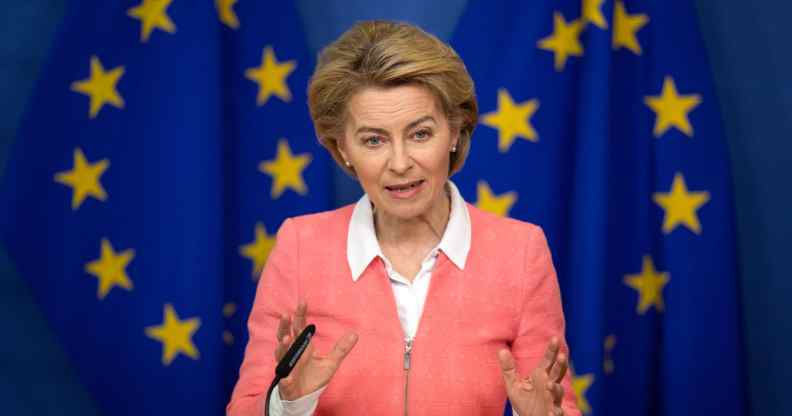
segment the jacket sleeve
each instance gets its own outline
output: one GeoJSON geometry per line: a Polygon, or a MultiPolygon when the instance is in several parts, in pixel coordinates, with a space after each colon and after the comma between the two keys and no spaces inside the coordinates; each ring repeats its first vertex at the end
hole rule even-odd
{"type": "Polygon", "coordinates": [[[259,280],[255,297],[248,321],[249,338],[240,370],[239,377],[226,410],[226,415],[237,416],[264,416],[264,397],[274,377],[274,370],[277,364],[274,355],[276,344],[276,332],[280,315],[293,313],[297,306],[299,297],[298,267],[299,251],[296,227],[293,220],[287,219],[283,224],[277,234],[276,243],[269,256],[259,280]]]}
{"type": "MultiPolygon", "coordinates": [[[[525,280],[522,309],[519,320],[517,337],[512,346],[512,352],[515,358],[519,374],[527,375],[538,365],[552,337],[557,336],[560,342],[560,350],[569,358],[569,349],[565,339],[565,322],[562,307],[559,287],[549,248],[544,234],[540,227],[531,225],[525,249],[525,280]]],[[[562,405],[565,416],[580,416],[571,382],[571,371],[567,371],[562,383],[564,394],[562,405]]]]}

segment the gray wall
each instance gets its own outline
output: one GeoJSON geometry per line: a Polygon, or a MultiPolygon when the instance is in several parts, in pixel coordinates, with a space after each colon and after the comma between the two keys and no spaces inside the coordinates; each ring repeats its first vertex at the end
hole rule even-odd
{"type": "MultiPolygon", "coordinates": [[[[707,46],[722,110],[724,128],[731,153],[737,209],[745,334],[752,415],[792,415],[792,403],[786,400],[786,375],[792,375],[792,362],[785,354],[792,349],[792,279],[785,267],[789,249],[792,245],[792,193],[788,181],[792,177],[792,83],[785,77],[792,73],[792,59],[787,41],[792,38],[792,27],[785,22],[792,13],[792,4],[778,0],[753,3],[734,0],[707,1],[699,0],[697,4],[702,32],[707,46]]],[[[13,265],[0,246],[0,401],[5,414],[22,415],[72,414],[89,415],[98,413],[91,399],[78,382],[77,375],[51,335],[24,282],[14,271],[13,265]]],[[[5,0],[0,18],[0,120],[0,173],[4,169],[17,124],[65,7],[65,0],[5,0]]],[[[706,382],[708,375],[690,375],[706,382]]]]}

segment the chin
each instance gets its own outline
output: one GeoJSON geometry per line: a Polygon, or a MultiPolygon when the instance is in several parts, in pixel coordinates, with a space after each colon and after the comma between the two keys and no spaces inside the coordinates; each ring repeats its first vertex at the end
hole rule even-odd
{"type": "Polygon", "coordinates": [[[420,200],[410,201],[388,201],[388,196],[386,195],[380,200],[380,204],[377,209],[383,211],[386,215],[404,220],[415,218],[427,213],[430,209],[430,205],[428,200],[421,198],[420,200]]]}

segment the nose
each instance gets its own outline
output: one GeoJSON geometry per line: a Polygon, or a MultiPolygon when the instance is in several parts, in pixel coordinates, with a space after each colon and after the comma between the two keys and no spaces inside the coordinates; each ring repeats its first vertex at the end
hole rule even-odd
{"type": "Polygon", "coordinates": [[[414,162],[404,141],[397,140],[393,142],[392,153],[389,163],[389,168],[395,175],[405,175],[413,166],[414,162]]]}

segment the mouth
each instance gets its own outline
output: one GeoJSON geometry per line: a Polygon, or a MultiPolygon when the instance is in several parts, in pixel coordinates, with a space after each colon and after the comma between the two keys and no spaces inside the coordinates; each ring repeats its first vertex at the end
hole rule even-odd
{"type": "Polygon", "coordinates": [[[421,179],[422,180],[418,180],[401,184],[397,184],[393,185],[385,186],[386,189],[390,191],[405,191],[414,188],[421,185],[425,180],[421,179]]]}
{"type": "Polygon", "coordinates": [[[424,178],[419,180],[385,186],[385,189],[394,197],[402,199],[405,198],[409,198],[415,195],[421,188],[425,182],[424,178]]]}

